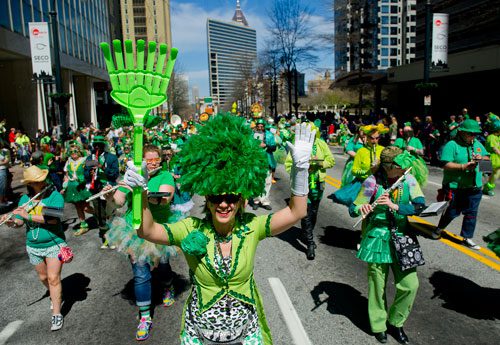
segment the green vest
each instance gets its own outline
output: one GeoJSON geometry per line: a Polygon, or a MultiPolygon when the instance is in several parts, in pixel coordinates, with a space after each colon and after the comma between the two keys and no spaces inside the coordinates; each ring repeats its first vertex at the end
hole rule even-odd
{"type": "MultiPolygon", "coordinates": [[[[207,252],[204,256],[194,256],[183,252],[190,269],[190,277],[197,292],[199,312],[203,313],[209,309],[223,297],[228,294],[232,297],[255,307],[258,315],[259,323],[264,339],[264,344],[268,345],[272,344],[271,334],[267,324],[261,299],[254,279],[253,272],[255,254],[259,241],[271,235],[270,228],[271,215],[265,216],[257,216],[245,213],[241,218],[242,222],[235,227],[239,230],[233,231],[232,240],[232,262],[230,274],[226,277],[216,270],[214,266],[214,257],[216,245],[215,240],[215,232],[212,228],[209,220],[190,217],[174,224],[163,224],[168,236],[170,245],[181,246],[181,242],[193,231],[197,230],[202,232],[208,237],[207,252]]],[[[184,322],[186,309],[191,300],[190,294],[184,310],[181,334],[184,328],[184,322]]]]}

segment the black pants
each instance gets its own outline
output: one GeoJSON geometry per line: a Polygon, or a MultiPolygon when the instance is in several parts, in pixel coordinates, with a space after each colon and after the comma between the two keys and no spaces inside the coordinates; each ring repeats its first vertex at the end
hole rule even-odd
{"type": "Polygon", "coordinates": [[[108,229],[107,230],[106,223],[106,201],[99,198],[98,199],[94,201],[94,205],[95,217],[96,217],[99,228],[99,236],[104,244],[105,241],[105,237],[104,237],[108,229]]]}
{"type": "Polygon", "coordinates": [[[305,235],[307,244],[310,245],[315,245],[313,232],[317,221],[318,212],[320,203],[321,201],[321,197],[316,200],[311,200],[308,204],[307,209],[307,213],[306,217],[301,220],[301,228],[305,235]]]}

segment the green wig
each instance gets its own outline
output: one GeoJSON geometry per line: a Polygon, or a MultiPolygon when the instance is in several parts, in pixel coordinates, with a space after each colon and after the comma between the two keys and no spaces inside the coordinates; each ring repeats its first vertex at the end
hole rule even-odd
{"type": "Polygon", "coordinates": [[[200,129],[198,134],[191,137],[186,141],[178,155],[179,162],[182,172],[180,180],[182,190],[200,195],[241,194],[244,200],[264,194],[266,176],[268,172],[268,162],[265,152],[260,146],[260,142],[253,138],[253,132],[243,118],[225,114],[220,114],[213,117],[200,129]]]}

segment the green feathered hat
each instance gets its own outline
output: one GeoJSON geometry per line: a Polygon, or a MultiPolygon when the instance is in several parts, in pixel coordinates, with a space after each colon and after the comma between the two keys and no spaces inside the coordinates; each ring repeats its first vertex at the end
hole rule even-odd
{"type": "Polygon", "coordinates": [[[184,144],[178,155],[178,161],[181,167],[182,173],[180,180],[182,190],[201,195],[240,194],[246,199],[264,194],[266,176],[268,172],[268,162],[265,152],[260,146],[260,142],[253,138],[253,132],[243,118],[225,114],[220,114],[215,116],[200,129],[198,135],[190,137],[184,144]]]}

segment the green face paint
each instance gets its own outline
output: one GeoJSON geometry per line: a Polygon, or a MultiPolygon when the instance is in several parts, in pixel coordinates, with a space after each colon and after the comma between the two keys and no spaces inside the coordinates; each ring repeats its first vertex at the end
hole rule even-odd
{"type": "MultiPolygon", "coordinates": [[[[155,64],[157,42],[149,42],[148,46],[146,68],[144,66],[145,41],[139,39],[136,44],[137,52],[137,63],[135,63],[133,44],[132,40],[125,40],[125,58],[124,58],[121,40],[112,40],[116,63],[113,60],[110,45],[105,42],[100,44],[104,56],[112,87],[111,97],[119,104],[127,108],[133,118],[134,128],[134,164],[141,172],[142,158],[144,118],[152,109],[161,105],[168,99],[166,93],[178,53],[177,48],[172,48],[164,71],[167,56],[168,46],[163,43],[159,45],[159,53],[155,64]]],[[[133,195],[133,224],[135,229],[139,228],[142,221],[142,192],[140,188],[135,188],[133,195]]]]}

